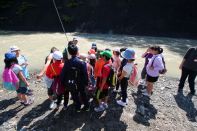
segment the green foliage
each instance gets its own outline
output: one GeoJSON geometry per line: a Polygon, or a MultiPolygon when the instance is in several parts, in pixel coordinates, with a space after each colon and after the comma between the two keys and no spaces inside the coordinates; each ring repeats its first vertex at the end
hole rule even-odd
{"type": "Polygon", "coordinates": [[[0,24],[7,23],[5,22],[9,19],[6,17],[0,17],[0,24]]]}
{"type": "Polygon", "coordinates": [[[62,18],[62,19],[64,22],[64,23],[68,24],[72,22],[73,20],[73,18],[72,17],[67,15],[63,15],[62,18]]]}
{"type": "Polygon", "coordinates": [[[35,7],[36,6],[32,4],[27,2],[22,2],[21,6],[19,6],[17,12],[15,13],[19,15],[23,15],[27,12],[26,11],[35,7]]]}
{"type": "Polygon", "coordinates": [[[0,0],[0,7],[1,9],[5,9],[11,7],[14,2],[12,1],[14,0],[0,0]]]}
{"type": "Polygon", "coordinates": [[[74,0],[70,0],[69,3],[66,4],[66,7],[70,8],[74,8],[78,6],[79,4],[74,0]]]}

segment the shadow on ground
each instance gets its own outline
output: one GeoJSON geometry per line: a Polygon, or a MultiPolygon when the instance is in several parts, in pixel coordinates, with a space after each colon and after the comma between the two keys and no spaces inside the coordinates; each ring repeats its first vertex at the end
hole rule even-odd
{"type": "Polygon", "coordinates": [[[5,111],[1,113],[0,114],[0,119],[1,117],[0,122],[0,126],[5,122],[6,122],[16,116],[16,114],[25,108],[24,106],[20,105],[16,107],[7,111],[5,111]]]}
{"type": "Polygon", "coordinates": [[[15,104],[18,99],[17,97],[13,97],[15,98],[1,100],[0,103],[0,110],[4,110],[9,106],[15,104]]]}
{"type": "Polygon", "coordinates": [[[76,130],[89,131],[93,130],[97,131],[104,130],[123,131],[126,131],[127,127],[125,123],[120,120],[120,118],[123,112],[123,108],[119,107],[115,102],[116,101],[112,98],[111,98],[109,103],[110,103],[109,107],[106,111],[97,113],[92,109],[96,106],[92,100],[91,106],[91,110],[89,112],[81,111],[80,113],[76,113],[74,109],[74,105],[70,105],[67,109],[68,110],[64,110],[56,111],[58,112],[53,111],[44,118],[41,120],[37,121],[30,126],[29,129],[32,130],[43,130],[43,127],[47,127],[44,130],[52,131],[55,130],[76,130]]]}
{"type": "Polygon", "coordinates": [[[32,121],[37,120],[35,119],[41,116],[50,109],[48,107],[50,103],[50,102],[49,100],[45,100],[44,102],[31,109],[31,110],[21,117],[22,118],[18,121],[17,125],[17,129],[20,129],[24,126],[28,126],[32,121]]]}
{"type": "Polygon", "coordinates": [[[185,97],[182,93],[178,93],[180,94],[174,95],[174,97],[176,102],[179,107],[180,108],[186,112],[186,115],[189,121],[193,122],[197,122],[197,109],[196,109],[192,100],[192,98],[193,96],[189,94],[186,96],[185,97]]]}
{"type": "Polygon", "coordinates": [[[157,109],[151,104],[150,103],[150,98],[139,93],[132,93],[132,94],[134,101],[135,105],[136,103],[136,109],[135,114],[133,118],[134,121],[145,126],[150,126],[150,124],[149,120],[152,119],[156,119],[157,109]]]}

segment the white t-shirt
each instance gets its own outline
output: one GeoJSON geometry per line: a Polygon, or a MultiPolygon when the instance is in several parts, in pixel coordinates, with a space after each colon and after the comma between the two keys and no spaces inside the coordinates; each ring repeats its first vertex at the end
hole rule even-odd
{"type": "Polygon", "coordinates": [[[127,63],[123,68],[123,70],[127,73],[125,77],[128,78],[129,78],[132,72],[133,68],[133,63],[127,63]]]}
{"type": "MultiPolygon", "coordinates": [[[[20,54],[18,58],[17,56],[18,64],[21,65],[27,62],[27,60],[25,56],[21,55],[20,54]]],[[[25,67],[25,65],[22,66],[25,67]]]]}
{"type": "Polygon", "coordinates": [[[22,67],[16,64],[15,64],[13,68],[12,69],[15,74],[18,75],[19,72],[23,70],[22,67]]]}

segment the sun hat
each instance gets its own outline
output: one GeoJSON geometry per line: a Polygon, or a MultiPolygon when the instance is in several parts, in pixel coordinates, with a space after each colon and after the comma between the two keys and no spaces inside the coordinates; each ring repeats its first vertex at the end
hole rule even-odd
{"type": "Polygon", "coordinates": [[[96,55],[94,54],[90,54],[89,56],[88,54],[88,59],[96,59],[96,55]]]}
{"type": "Polygon", "coordinates": [[[87,52],[90,54],[96,54],[95,50],[93,49],[91,49],[87,52]]]}
{"type": "Polygon", "coordinates": [[[53,58],[56,60],[60,60],[64,57],[63,56],[62,52],[58,51],[55,51],[53,54],[53,58]]]}
{"type": "Polygon", "coordinates": [[[9,53],[5,53],[5,55],[4,55],[6,60],[7,60],[11,59],[16,58],[16,54],[11,52],[7,52],[9,53]]]}
{"type": "Polygon", "coordinates": [[[85,59],[89,56],[88,55],[84,53],[80,53],[79,56],[79,58],[84,59],[85,59]]]}
{"type": "Polygon", "coordinates": [[[10,52],[15,52],[13,51],[21,50],[16,46],[15,45],[10,47],[10,52]]]}
{"type": "Polygon", "coordinates": [[[127,49],[121,53],[121,56],[124,58],[129,60],[130,59],[135,59],[135,51],[132,49],[127,49]]]}
{"type": "Polygon", "coordinates": [[[110,51],[106,50],[102,52],[101,51],[100,55],[104,56],[108,56],[106,57],[110,58],[112,57],[112,53],[110,51]]]}
{"type": "Polygon", "coordinates": [[[113,48],[113,51],[118,52],[120,52],[120,49],[119,48],[115,48],[114,50],[113,48]]]}

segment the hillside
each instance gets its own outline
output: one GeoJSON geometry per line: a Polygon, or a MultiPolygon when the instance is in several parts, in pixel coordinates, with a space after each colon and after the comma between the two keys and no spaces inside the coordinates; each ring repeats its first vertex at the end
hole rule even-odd
{"type": "MultiPolygon", "coordinates": [[[[66,30],[66,31],[71,32],[75,31],[79,32],[100,33],[116,33],[121,34],[144,35],[164,36],[181,37],[190,37],[195,38],[197,33],[197,14],[196,9],[197,1],[195,0],[136,0],[55,0],[66,30]]],[[[55,9],[53,5],[53,0],[0,0],[0,29],[5,30],[16,30],[41,31],[62,31],[55,9]]]]}

